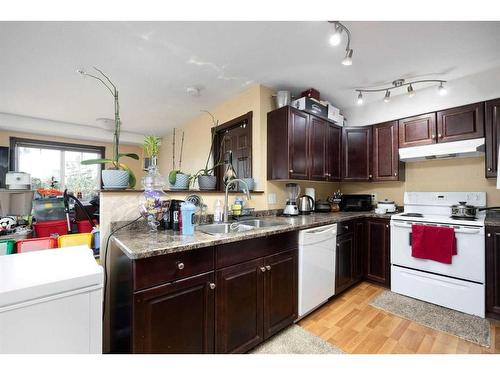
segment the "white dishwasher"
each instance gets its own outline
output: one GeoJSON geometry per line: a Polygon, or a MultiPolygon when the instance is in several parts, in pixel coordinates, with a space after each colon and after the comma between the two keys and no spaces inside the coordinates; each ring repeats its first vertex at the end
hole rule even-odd
{"type": "Polygon", "coordinates": [[[335,272],[336,248],[337,224],[325,225],[327,226],[318,227],[300,231],[299,236],[299,277],[298,300],[298,319],[300,319],[324,303],[335,294],[335,272]]]}

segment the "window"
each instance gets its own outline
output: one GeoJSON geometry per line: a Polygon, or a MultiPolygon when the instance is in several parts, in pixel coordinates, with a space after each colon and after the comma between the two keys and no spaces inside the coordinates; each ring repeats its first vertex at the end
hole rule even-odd
{"type": "Polygon", "coordinates": [[[13,170],[29,173],[32,178],[33,188],[48,187],[55,181],[55,187],[61,190],[67,189],[76,194],[81,192],[84,197],[89,197],[101,187],[100,173],[101,169],[100,165],[82,165],[80,161],[105,157],[103,147],[40,141],[16,138],[11,137],[11,165],[13,170]]]}

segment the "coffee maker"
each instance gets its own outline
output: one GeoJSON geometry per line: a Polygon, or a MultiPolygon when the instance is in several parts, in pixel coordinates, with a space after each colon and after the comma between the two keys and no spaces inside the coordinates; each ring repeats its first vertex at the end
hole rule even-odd
{"type": "Polygon", "coordinates": [[[286,184],[287,196],[287,200],[283,213],[285,215],[295,216],[299,214],[299,212],[297,204],[297,199],[300,193],[300,187],[298,184],[294,183],[288,183],[286,184]]]}

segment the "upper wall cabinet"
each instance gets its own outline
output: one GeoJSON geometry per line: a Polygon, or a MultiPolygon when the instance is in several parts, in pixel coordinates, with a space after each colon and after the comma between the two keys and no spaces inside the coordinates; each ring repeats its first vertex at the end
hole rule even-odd
{"type": "Polygon", "coordinates": [[[476,138],[480,138],[484,136],[484,102],[449,109],[437,112],[437,140],[439,143],[463,140],[476,138]]]}
{"type": "Polygon", "coordinates": [[[404,163],[399,161],[398,142],[398,121],[392,121],[379,124],[373,126],[373,165],[372,169],[373,173],[373,181],[393,181],[404,180],[404,163]]]}
{"type": "Polygon", "coordinates": [[[485,107],[485,141],[486,149],[485,172],[486,178],[492,178],[497,177],[497,172],[498,152],[500,144],[500,99],[497,99],[486,102],[485,107]]]}
{"type": "Polygon", "coordinates": [[[371,169],[372,127],[343,127],[342,148],[342,180],[347,181],[370,181],[372,178],[371,169]]]}
{"type": "Polygon", "coordinates": [[[322,119],[291,107],[287,106],[268,113],[267,132],[267,180],[284,179],[313,180],[320,181],[335,181],[340,179],[340,155],[341,133],[339,128],[322,119]]]}
{"type": "Polygon", "coordinates": [[[407,118],[399,120],[399,148],[426,145],[436,143],[436,113],[429,113],[421,115],[407,118]]]}

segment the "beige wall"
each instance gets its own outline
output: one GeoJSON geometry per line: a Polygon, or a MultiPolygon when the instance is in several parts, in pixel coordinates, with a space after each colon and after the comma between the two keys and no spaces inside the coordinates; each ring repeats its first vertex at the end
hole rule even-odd
{"type": "Polygon", "coordinates": [[[484,157],[477,157],[473,158],[464,158],[444,160],[438,160],[406,163],[406,182],[378,183],[341,183],[341,189],[343,193],[377,193],[377,198],[380,200],[387,198],[394,200],[399,204],[403,204],[403,193],[406,191],[485,191],[487,194],[487,203],[489,206],[500,205],[500,191],[496,189],[496,180],[492,179],[486,179],[484,176],[484,157]]]}
{"type": "MultiPolygon", "coordinates": [[[[112,144],[108,143],[97,142],[66,138],[40,135],[7,131],[0,131],[0,146],[9,146],[9,138],[12,137],[26,138],[38,140],[42,140],[59,142],[81,144],[96,146],[105,146],[105,157],[111,157],[112,151],[112,144]]],[[[130,145],[120,145],[120,151],[123,153],[135,153],[140,156],[140,160],[138,161],[128,158],[123,158],[122,161],[130,167],[138,179],[138,183],[137,187],[140,188],[140,179],[144,173],[142,170],[142,147],[130,145]]]]}
{"type": "MultiPolygon", "coordinates": [[[[275,108],[273,97],[274,91],[262,85],[254,85],[245,90],[238,95],[209,110],[221,124],[247,113],[253,110],[252,129],[252,172],[256,183],[255,190],[264,191],[264,194],[254,194],[248,203],[248,207],[253,207],[258,210],[283,208],[286,199],[284,182],[268,182],[266,177],[267,149],[267,113],[275,108]],[[267,198],[268,193],[277,193],[277,204],[269,205],[267,198]]],[[[208,151],[210,147],[212,122],[208,114],[201,114],[180,129],[184,130],[185,134],[182,168],[183,172],[192,174],[204,167],[208,151]]],[[[166,176],[172,168],[172,134],[163,138],[159,159],[159,165],[161,173],[166,176]]],[[[301,183],[302,187],[309,186],[316,188],[318,197],[325,197],[339,184],[323,183],[314,183],[301,183]]],[[[216,199],[223,199],[223,194],[200,194],[212,213],[216,199]]],[[[183,198],[186,194],[180,193],[168,193],[172,198],[183,198]]],[[[176,146],[176,160],[178,157],[180,142],[180,136],[178,136],[176,146]]]]}

